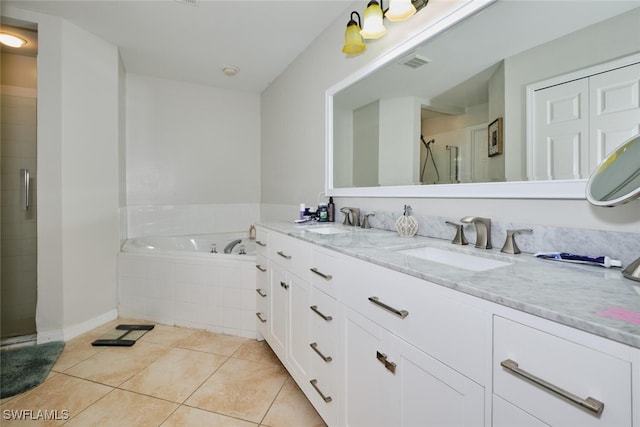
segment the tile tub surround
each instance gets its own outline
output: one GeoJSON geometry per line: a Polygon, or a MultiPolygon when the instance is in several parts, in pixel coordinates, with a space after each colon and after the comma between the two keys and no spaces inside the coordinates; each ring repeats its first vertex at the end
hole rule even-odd
{"type": "MultiPolygon", "coordinates": [[[[541,251],[560,251],[592,256],[607,256],[621,261],[626,266],[640,256],[640,233],[631,233],[586,229],[505,222],[492,220],[492,231],[491,235],[494,248],[501,249],[505,241],[507,230],[518,229],[533,229],[531,233],[526,232],[520,233],[516,236],[517,245],[523,253],[532,254],[541,251]]],[[[455,235],[455,228],[444,221],[459,223],[462,216],[455,218],[412,214],[419,223],[418,235],[451,241],[455,235]]],[[[395,231],[395,222],[402,212],[366,211],[360,215],[375,213],[369,219],[372,228],[395,231]]],[[[473,224],[463,224],[465,236],[471,246],[475,243],[475,228],[473,224]]]]}
{"type": "Polygon", "coordinates": [[[118,253],[118,309],[120,316],[144,319],[172,325],[190,327],[249,338],[256,338],[255,297],[256,270],[254,259],[238,260],[227,260],[223,254],[209,259],[203,258],[191,259],[187,257],[118,253]]]}
{"type": "Polygon", "coordinates": [[[488,250],[476,249],[471,245],[463,246],[453,245],[447,240],[416,236],[409,238],[400,237],[396,232],[376,229],[363,229],[338,225],[333,227],[343,227],[350,232],[340,234],[324,235],[306,231],[307,227],[287,222],[266,222],[260,226],[360,259],[474,296],[621,343],[640,348],[640,330],[637,324],[603,316],[597,313],[615,307],[640,313],[640,293],[638,283],[624,278],[620,269],[610,269],[538,259],[528,254],[510,255],[501,253],[499,248],[488,250]],[[394,249],[428,246],[506,261],[512,265],[485,271],[475,272],[401,254],[394,249]]]}
{"type": "MultiPolygon", "coordinates": [[[[76,426],[98,425],[103,426],[202,426],[206,425],[244,427],[326,426],[265,342],[202,331],[158,324],[131,348],[94,347],[89,343],[119,323],[142,323],[133,319],[118,319],[69,341],[46,381],[39,386],[25,393],[4,399],[0,403],[1,411],[32,410],[35,415],[40,410],[58,411],[58,416],[64,416],[63,410],[67,410],[69,418],[65,425],[76,426]],[[237,396],[250,396],[258,392],[255,405],[248,409],[235,400],[237,396]]],[[[14,426],[31,425],[23,420],[3,420],[1,425],[14,426]]],[[[57,425],[66,421],[47,422],[38,421],[38,425],[57,425]]]]}
{"type": "Polygon", "coordinates": [[[250,225],[256,223],[260,217],[260,203],[245,203],[243,204],[198,204],[129,206],[121,209],[121,223],[126,224],[127,233],[125,238],[154,235],[171,235],[202,234],[235,231],[248,232],[250,225]]]}

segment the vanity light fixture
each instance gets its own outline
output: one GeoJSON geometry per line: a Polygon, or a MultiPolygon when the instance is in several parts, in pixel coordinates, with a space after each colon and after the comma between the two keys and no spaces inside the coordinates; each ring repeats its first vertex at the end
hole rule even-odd
{"type": "Polygon", "coordinates": [[[387,31],[383,23],[384,14],[381,6],[382,0],[380,0],[379,4],[377,0],[370,0],[364,12],[363,25],[362,29],[360,33],[364,39],[377,39],[386,34],[387,31]]]}
{"type": "Polygon", "coordinates": [[[0,43],[7,46],[16,48],[20,48],[26,44],[27,42],[26,40],[14,35],[6,33],[0,33],[0,43]]]}
{"type": "Polygon", "coordinates": [[[384,25],[383,20],[386,16],[392,22],[405,20],[412,16],[427,5],[429,0],[389,0],[389,9],[383,10],[383,0],[370,0],[364,12],[363,22],[360,22],[360,15],[355,11],[351,13],[351,19],[347,25],[347,29],[345,33],[345,44],[342,50],[344,54],[351,55],[360,53],[366,49],[362,39],[376,39],[381,37],[386,34],[387,30],[384,25]],[[355,13],[358,17],[358,22],[355,21],[353,17],[355,13]]]}
{"type": "Polygon", "coordinates": [[[414,14],[415,14],[417,10],[410,0],[389,0],[389,7],[384,15],[388,20],[393,22],[406,20],[414,14]]]}
{"type": "Polygon", "coordinates": [[[348,55],[353,55],[358,54],[364,51],[366,47],[364,43],[361,35],[361,31],[360,16],[355,10],[351,14],[350,20],[347,25],[345,32],[345,43],[342,49],[342,52],[348,55]],[[354,13],[357,17],[358,21],[356,22],[354,18],[354,13]]]}

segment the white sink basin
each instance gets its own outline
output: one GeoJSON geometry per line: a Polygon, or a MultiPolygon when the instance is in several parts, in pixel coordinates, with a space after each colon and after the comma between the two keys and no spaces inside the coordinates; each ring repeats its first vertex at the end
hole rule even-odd
{"type": "Polygon", "coordinates": [[[410,249],[400,250],[397,252],[407,255],[467,270],[474,271],[485,271],[509,265],[512,263],[503,261],[451,251],[432,247],[422,247],[410,249]]]}
{"type": "Polygon", "coordinates": [[[310,228],[306,230],[306,231],[319,234],[328,235],[337,234],[348,233],[351,231],[336,227],[319,227],[317,228],[310,228]]]}

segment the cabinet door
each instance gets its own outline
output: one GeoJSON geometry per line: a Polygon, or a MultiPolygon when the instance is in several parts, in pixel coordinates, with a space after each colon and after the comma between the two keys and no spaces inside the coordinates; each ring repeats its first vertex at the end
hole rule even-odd
{"type": "Polygon", "coordinates": [[[592,171],[616,148],[627,139],[637,134],[640,130],[640,103],[638,99],[638,94],[640,90],[640,63],[628,66],[590,77],[590,110],[591,114],[590,131],[590,170],[592,171]]]}
{"type": "Polygon", "coordinates": [[[290,331],[288,344],[288,354],[290,365],[296,375],[302,380],[307,377],[309,350],[309,283],[294,275],[288,273],[288,279],[289,287],[287,291],[289,294],[289,317],[288,322],[290,331]]]}
{"type": "Polygon", "coordinates": [[[395,384],[391,399],[399,402],[399,419],[392,425],[407,427],[423,426],[458,427],[484,426],[484,388],[423,352],[395,336],[389,334],[387,348],[391,348],[389,362],[395,364],[395,384]]]}
{"type": "Polygon", "coordinates": [[[548,424],[544,423],[521,409],[504,400],[498,396],[494,395],[493,400],[493,414],[492,427],[549,427],[548,424]]]}
{"type": "Polygon", "coordinates": [[[277,264],[271,262],[271,319],[270,323],[269,344],[276,354],[282,361],[286,360],[286,342],[288,307],[288,292],[289,284],[287,281],[286,272],[277,264]]]}
{"type": "Polygon", "coordinates": [[[548,88],[536,91],[535,95],[534,116],[533,121],[534,125],[532,143],[530,147],[531,170],[529,178],[537,180],[570,179],[586,178],[589,174],[589,122],[588,79],[584,78],[548,88]]]}
{"type": "Polygon", "coordinates": [[[389,398],[393,379],[393,375],[384,365],[385,350],[382,339],[384,330],[369,320],[350,309],[346,309],[344,320],[344,358],[345,362],[344,389],[344,417],[343,424],[349,427],[373,427],[377,426],[384,427],[395,426],[396,412],[393,408],[394,403],[389,398]]]}

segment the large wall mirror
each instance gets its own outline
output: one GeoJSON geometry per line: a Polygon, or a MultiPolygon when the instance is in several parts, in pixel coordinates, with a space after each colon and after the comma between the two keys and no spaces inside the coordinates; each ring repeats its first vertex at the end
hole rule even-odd
{"type": "MultiPolygon", "coordinates": [[[[601,160],[619,144],[640,130],[640,106],[637,99],[640,80],[640,1],[591,0],[571,1],[537,1],[483,0],[464,2],[452,15],[441,20],[433,27],[327,91],[327,193],[339,196],[585,198],[585,181],[601,160]],[[592,77],[609,73],[609,80],[600,81],[592,77]],[[613,119],[608,116],[611,111],[623,112],[613,119]],[[580,81],[579,88],[564,83],[580,81]]],[[[419,13],[430,13],[428,6],[419,13]]]]}

